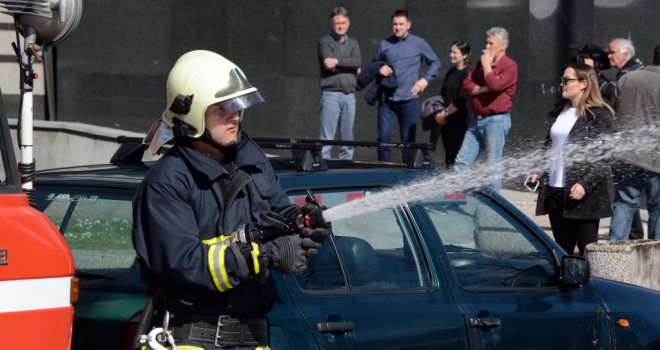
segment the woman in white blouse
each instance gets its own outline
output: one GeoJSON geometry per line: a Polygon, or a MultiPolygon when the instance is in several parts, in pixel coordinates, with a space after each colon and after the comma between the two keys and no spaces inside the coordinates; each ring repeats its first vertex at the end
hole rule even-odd
{"type": "Polygon", "coordinates": [[[584,254],[585,245],[598,241],[598,226],[601,218],[610,217],[612,213],[610,196],[607,184],[610,166],[605,161],[571,157],[571,149],[582,148],[597,139],[600,134],[613,132],[614,111],[603,99],[600,93],[595,72],[592,67],[584,64],[571,64],[565,70],[560,82],[563,101],[549,114],[550,126],[544,144],[548,149],[549,169],[547,173],[540,177],[536,174],[529,175],[532,181],[540,180],[542,184],[537,203],[536,215],[549,215],[552,232],[556,242],[569,254],[573,254],[577,244],[580,255],[584,254]]]}

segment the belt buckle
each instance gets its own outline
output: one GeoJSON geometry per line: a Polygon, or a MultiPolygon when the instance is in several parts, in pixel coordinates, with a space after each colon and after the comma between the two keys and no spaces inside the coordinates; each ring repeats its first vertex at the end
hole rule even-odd
{"type": "Polygon", "coordinates": [[[223,339],[224,333],[224,326],[223,321],[227,322],[230,318],[230,316],[226,315],[222,315],[218,317],[218,319],[216,328],[215,345],[217,347],[224,347],[228,345],[227,342],[232,341],[227,339],[223,339]]]}
{"type": "Polygon", "coordinates": [[[487,117],[482,115],[478,115],[475,117],[479,120],[481,120],[485,118],[487,117]]]}

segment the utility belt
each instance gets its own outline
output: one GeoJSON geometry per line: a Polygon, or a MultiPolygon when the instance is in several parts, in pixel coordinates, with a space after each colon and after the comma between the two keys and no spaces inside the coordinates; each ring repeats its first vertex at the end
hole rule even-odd
{"type": "Polygon", "coordinates": [[[175,314],[172,318],[171,330],[175,339],[184,339],[207,343],[212,343],[219,347],[248,347],[269,346],[269,320],[266,318],[255,318],[239,319],[224,315],[217,317],[196,314],[188,315],[175,314]]]}

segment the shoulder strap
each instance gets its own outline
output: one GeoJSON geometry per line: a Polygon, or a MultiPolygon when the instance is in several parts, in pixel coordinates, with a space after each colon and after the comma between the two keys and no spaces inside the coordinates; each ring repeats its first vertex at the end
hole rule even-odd
{"type": "Polygon", "coordinates": [[[246,186],[252,179],[246,172],[239,168],[237,169],[232,177],[224,195],[224,204],[221,223],[225,223],[225,216],[229,208],[242,188],[246,186]]]}

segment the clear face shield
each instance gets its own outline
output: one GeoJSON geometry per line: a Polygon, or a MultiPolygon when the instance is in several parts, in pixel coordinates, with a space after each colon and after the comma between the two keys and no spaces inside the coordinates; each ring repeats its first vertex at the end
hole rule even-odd
{"type": "Polygon", "coordinates": [[[232,114],[238,112],[242,121],[243,114],[244,110],[256,104],[265,102],[265,101],[258,91],[256,91],[245,95],[233,98],[229,100],[217,103],[211,106],[216,108],[227,114],[232,114]]]}

